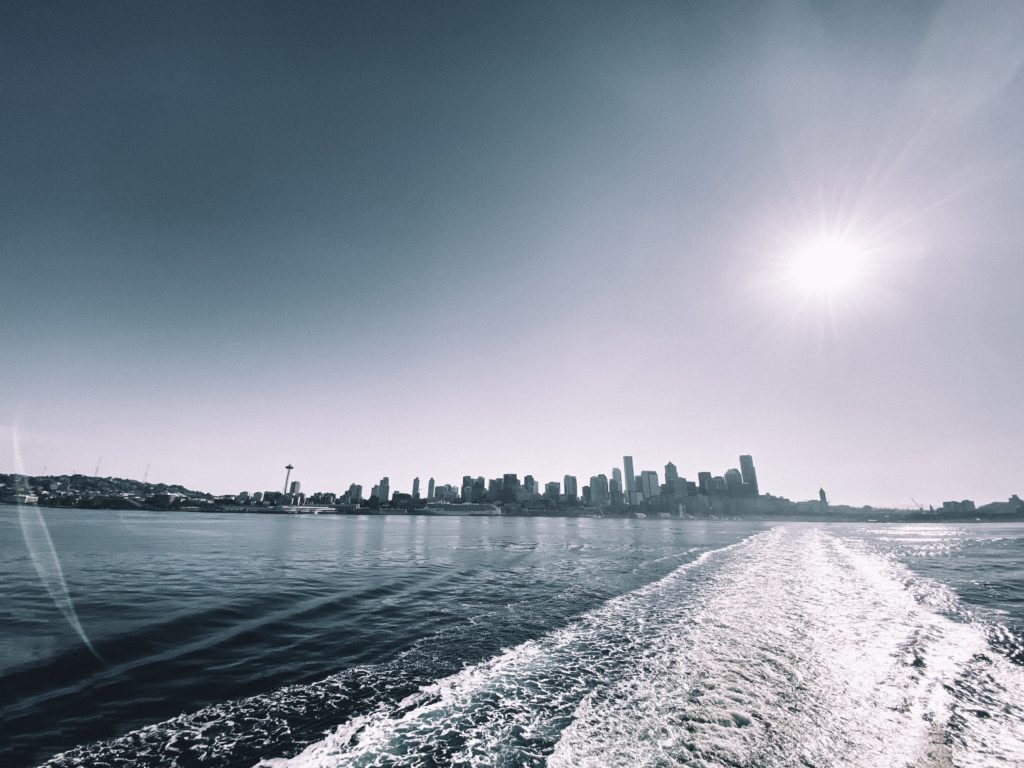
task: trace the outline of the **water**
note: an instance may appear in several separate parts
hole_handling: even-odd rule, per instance
[[[783,525],[665,520],[283,516],[44,511],[71,604],[97,659],[72,625],[45,560],[32,563],[15,510],[0,510],[0,765],[243,766],[673,766],[1017,766],[1024,760],[1024,525]]]

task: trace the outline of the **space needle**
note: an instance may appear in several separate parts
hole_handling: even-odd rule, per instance
[[[291,470],[295,467],[289,463],[286,467],[287,472],[283,491],[284,493],[288,493],[288,488]]]

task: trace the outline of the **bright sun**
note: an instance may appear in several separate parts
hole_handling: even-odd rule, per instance
[[[863,275],[865,266],[865,253],[857,244],[843,238],[823,237],[806,244],[795,252],[790,265],[790,278],[800,288],[809,293],[822,294],[834,294],[854,288]]]

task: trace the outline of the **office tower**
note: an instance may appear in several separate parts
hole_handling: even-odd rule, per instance
[[[826,506],[828,505],[827,495],[824,489],[820,487],[819,492],[819,500],[821,505]]]
[[[658,480],[658,474],[654,471],[642,471],[640,476],[641,494],[644,499],[649,499],[654,497],[660,495],[660,486]]]
[[[673,490],[674,494],[681,497],[687,497],[689,494],[689,486],[692,485],[686,478],[678,478],[675,482],[675,486]]]
[[[582,490],[582,498],[584,505],[588,506],[593,503],[592,499],[591,486],[584,486]]]
[[[621,480],[613,477],[609,482],[609,504],[616,507],[621,506],[624,500],[621,482]]]
[[[626,485],[627,498],[632,499],[632,495],[636,490],[636,484],[632,456],[623,456],[624,473],[624,477]]]
[[[739,458],[740,462],[740,466],[743,483],[750,486],[750,494],[754,496],[759,496],[759,490],[757,478],[752,456],[748,455],[741,455]]]
[[[557,482],[549,482],[545,484],[545,491],[544,493],[545,497],[552,501],[556,502],[559,500],[560,490],[560,484]]]
[[[286,478],[284,484],[283,492],[288,492],[288,486],[291,472],[294,467],[290,463],[286,467]]]
[[[529,474],[525,476],[523,485],[529,496],[531,498],[537,495],[537,482],[533,476]]]
[[[461,488],[460,493],[461,499],[464,503],[472,501],[472,483],[470,482],[468,483],[464,482]]]
[[[292,481],[288,489],[288,493],[291,495],[295,495],[300,493],[301,487],[301,483],[298,481]]]
[[[379,497],[381,501],[387,503],[390,499],[390,484],[389,477],[385,476],[380,480],[380,493]]]
[[[712,493],[713,489],[713,482],[712,473],[704,471],[698,473],[698,487],[701,494],[707,495]]]
[[[502,488],[502,479],[498,478],[488,480],[487,494],[488,500],[493,502],[494,501],[500,500]]]
[[[740,497],[744,495],[742,476],[740,470],[732,468],[725,472],[724,479],[729,495],[733,497]]]
[[[607,476],[603,474],[590,477],[590,502],[596,506],[604,506],[608,504],[609,498],[609,485]]]
[[[413,483],[412,493],[412,497],[415,501],[419,499],[419,493],[420,481],[419,477],[415,477]]]
[[[623,479],[622,470],[618,468],[613,468],[612,473],[612,480],[619,483],[620,490],[622,489],[622,485]]]
[[[473,481],[472,488],[472,502],[480,502],[485,498],[486,492],[486,484],[485,480],[481,475]]]
[[[379,484],[372,486],[371,493],[371,498],[375,498],[380,502],[380,485]]]
[[[430,477],[428,484],[428,494],[427,496],[428,500],[432,500],[434,498],[435,490],[435,481],[433,477]]]
[[[668,462],[665,466],[665,484],[671,491],[675,486],[675,482],[678,478],[678,474],[677,467],[672,462]]]
[[[354,483],[350,485],[348,493],[350,503],[357,504],[361,501],[362,495],[362,486]]]
[[[567,503],[574,503],[577,499],[577,479],[575,476],[565,475],[563,479],[563,486],[565,493]]]

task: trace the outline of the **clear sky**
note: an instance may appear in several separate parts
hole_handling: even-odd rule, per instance
[[[393,489],[408,490],[414,474],[456,484],[463,475],[533,474],[541,481],[608,472],[631,452],[638,472],[674,460],[685,477],[738,465],[738,454],[753,453],[764,490],[798,499],[814,497],[822,484],[835,502],[907,505],[953,498],[1000,499],[1024,490],[1024,9],[1020,2],[902,3],[137,2],[8,2],[0,12],[0,471],[14,471],[19,451],[27,473],[101,473],[175,483],[219,493],[278,488],[290,461],[305,489],[339,490],[390,475]],[[795,264],[823,242],[856,258],[854,273],[823,288]]]

